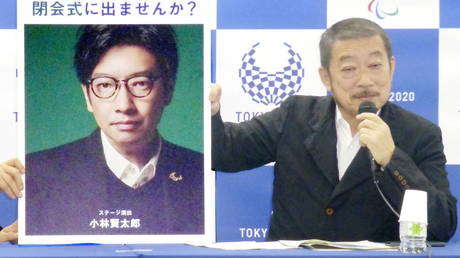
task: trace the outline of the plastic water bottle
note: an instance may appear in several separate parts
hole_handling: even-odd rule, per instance
[[[426,249],[426,239],[427,223],[415,222],[400,221],[400,251],[404,253],[409,253],[414,254],[423,253]]]
[[[426,248],[427,224],[427,192],[423,191],[409,189],[405,191],[399,220],[400,226],[400,251],[404,253],[410,253],[415,254],[424,252]]]

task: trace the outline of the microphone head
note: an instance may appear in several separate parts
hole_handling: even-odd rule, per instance
[[[370,101],[363,101],[360,105],[359,107],[358,114],[365,113],[365,112],[372,113],[377,113],[377,109],[378,110],[374,103]]]

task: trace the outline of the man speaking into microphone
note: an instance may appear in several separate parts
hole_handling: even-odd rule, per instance
[[[457,222],[456,201],[449,189],[440,128],[431,122],[388,101],[391,89],[395,63],[389,38],[380,26],[368,19],[352,18],[338,22],[324,32],[320,41],[321,66],[319,72],[322,81],[331,96],[290,96],[278,108],[240,124],[224,123],[220,116],[220,86],[213,85],[210,95],[212,114],[212,167],[219,171],[238,171],[251,169],[275,161],[275,169],[272,210],[268,240],[317,238],[334,241],[370,240],[375,241],[398,241],[399,224],[397,215],[386,204],[376,187],[370,167],[375,167],[375,176],[383,194],[394,210],[400,212],[404,191],[408,189],[425,190],[428,194],[428,240],[447,241],[454,234]],[[358,113],[360,105],[366,101],[372,102],[377,107],[377,113],[367,112]]]

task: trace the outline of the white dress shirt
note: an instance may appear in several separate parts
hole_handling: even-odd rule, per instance
[[[359,142],[359,137],[356,135],[352,138],[351,128],[349,124],[343,117],[337,105],[336,106],[336,114],[335,119],[337,138],[337,145],[336,147],[337,151],[337,155],[339,175],[339,179],[340,181],[347,169],[358,152],[361,146]],[[379,115],[380,111],[379,109],[376,114]]]
[[[336,147],[337,151],[337,155],[339,175],[339,180],[341,180],[347,169],[354,158],[358,152],[361,146],[360,147],[359,139],[358,135],[352,136],[351,128],[349,124],[343,117],[337,105],[336,108],[336,112],[335,121],[337,137],[337,145]]]
[[[162,142],[160,137],[156,137],[158,142],[153,145],[158,147],[151,159],[146,163],[142,169],[140,169],[134,164],[129,161],[119,153],[116,150],[109,142],[106,135],[101,131],[101,137],[104,154],[107,165],[117,178],[130,187],[134,189],[138,188],[153,179],[155,175],[158,160]]]

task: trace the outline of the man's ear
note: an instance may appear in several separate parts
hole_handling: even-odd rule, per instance
[[[393,55],[390,59],[390,66],[391,78],[393,78],[394,73],[395,69],[396,61],[394,56]]]
[[[174,89],[175,80],[173,79],[169,79],[162,85],[163,89],[162,91],[163,101],[163,105],[165,106],[169,105],[172,100]],[[170,90],[165,90],[168,89]]]
[[[82,84],[81,87],[82,90],[86,101],[87,110],[92,113],[93,111],[93,110],[90,98],[88,91],[89,90],[88,86]]]
[[[331,78],[329,72],[326,68],[322,67],[320,67],[318,71],[322,82],[326,88],[328,92],[332,92],[331,87]]]

